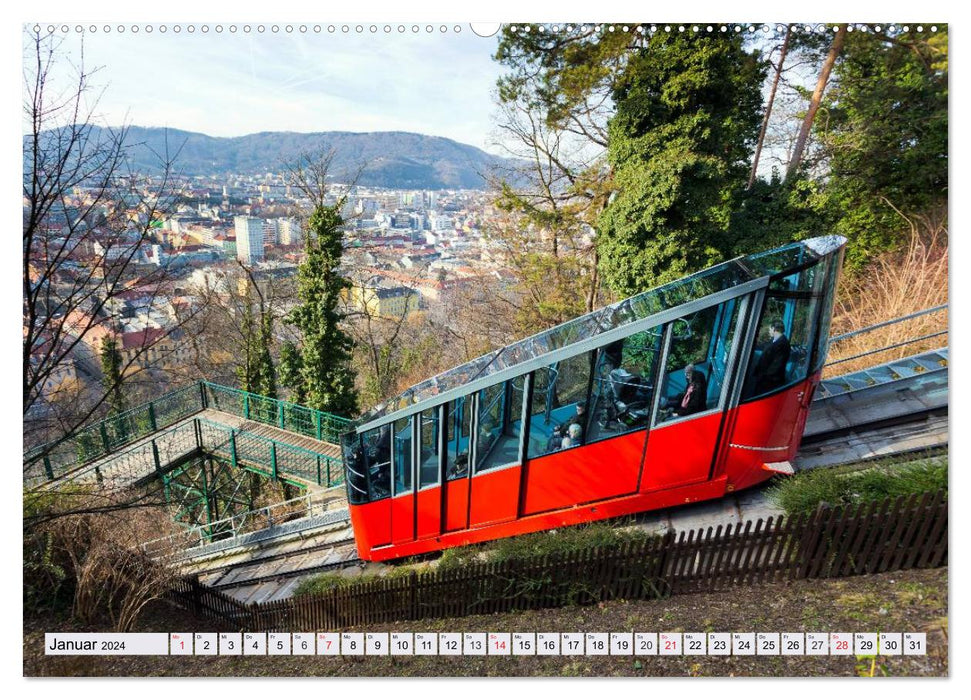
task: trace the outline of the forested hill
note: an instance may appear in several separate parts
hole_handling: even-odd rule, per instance
[[[199,133],[171,129],[134,127],[129,128],[126,140],[131,167],[145,173],[159,169],[159,154],[179,150],[175,169],[186,175],[252,174],[281,171],[285,165],[308,153],[332,149],[336,152],[331,171],[335,180],[348,179],[364,167],[358,184],[406,189],[485,188],[485,177],[497,166],[501,167],[508,162],[474,147],[445,138],[406,132],[374,132],[370,133],[336,132],[301,133],[291,132],[264,132],[231,138],[218,138]]]

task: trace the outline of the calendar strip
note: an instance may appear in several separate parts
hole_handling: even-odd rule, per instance
[[[296,655],[369,657],[432,655],[437,656],[841,656],[926,656],[926,633],[904,632],[611,632],[442,632],[314,632],[226,633],[186,632],[182,633],[49,633],[45,634],[45,655],[291,656]]]

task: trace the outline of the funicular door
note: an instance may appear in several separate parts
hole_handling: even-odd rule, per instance
[[[514,520],[518,515],[521,474],[521,441],[527,377],[521,376],[485,388],[477,392],[474,428],[475,442],[472,454],[474,460],[469,513],[469,526],[474,527]]]
[[[391,527],[393,544],[401,544],[415,540],[415,482],[413,449],[415,442],[414,436],[416,416],[395,420],[392,427],[392,484]]]
[[[447,532],[463,530],[468,527],[470,484],[470,455],[473,396],[459,398],[445,405],[444,431],[445,446],[444,455],[444,479],[442,499],[442,529]]]
[[[687,314],[666,326],[660,386],[655,399],[654,419],[648,441],[640,489],[644,492],[687,485],[708,480],[715,459],[725,417],[725,400],[737,349],[736,338],[740,338],[746,300],[737,298]]]
[[[416,502],[416,534],[419,539],[437,536],[442,532],[443,499],[442,478],[442,449],[445,443],[440,425],[443,407],[439,406],[422,411],[419,415],[417,458],[417,474],[418,488]]]

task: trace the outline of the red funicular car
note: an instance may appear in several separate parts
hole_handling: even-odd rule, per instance
[[[825,360],[834,293],[846,239],[830,235],[730,261],[606,307],[520,341],[420,383],[359,420],[342,439],[348,499],[359,555],[365,560],[384,560],[507,536],[709,499],[759,483],[777,472],[785,472],[798,447],[813,394]]]

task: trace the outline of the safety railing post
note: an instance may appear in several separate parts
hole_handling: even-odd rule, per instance
[[[249,395],[248,393],[244,393],[243,400],[244,398],[244,416],[247,420],[250,418],[250,414]]]
[[[206,386],[205,382],[199,380],[200,398],[200,404],[202,409],[205,410],[208,408],[208,399],[206,390]]]
[[[318,486],[322,485],[321,476],[322,476],[321,471],[321,458],[319,454],[316,457],[317,482]]]
[[[104,421],[99,423],[99,429],[100,435],[105,453],[109,453],[110,449],[109,441]]]
[[[45,455],[43,458],[43,461],[45,472],[49,480],[54,480],[54,475],[49,455]]]
[[[235,471],[238,466],[237,458],[236,437],[235,430],[230,430],[230,447],[231,465]]]
[[[282,401],[277,401],[278,413],[278,425],[280,429],[284,429],[285,425],[284,405]]]
[[[156,473],[161,473],[161,461],[159,452],[157,444],[155,439],[152,439],[151,444],[155,469]]]
[[[318,441],[322,440],[322,432],[321,413],[316,410],[314,414],[315,416],[316,438]]]
[[[152,433],[157,432],[157,422],[156,415],[154,407],[154,402],[149,402],[148,407],[149,420]]]
[[[329,488],[332,484],[331,477],[331,464],[333,460],[329,458],[326,459],[327,469],[327,485]]]
[[[276,442],[270,442],[270,452],[271,462],[272,478],[276,481],[278,478],[278,470],[277,461]]]

